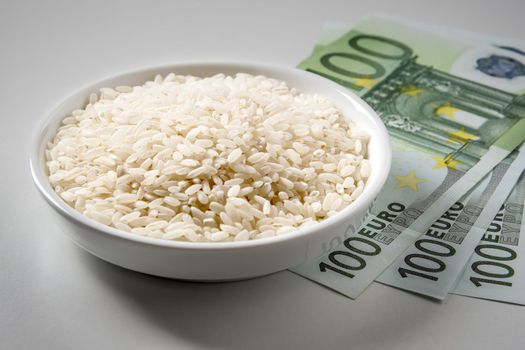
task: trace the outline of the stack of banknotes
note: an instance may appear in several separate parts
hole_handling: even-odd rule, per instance
[[[390,133],[393,150],[392,168],[386,184],[360,227],[349,227],[345,235],[326,244],[324,255],[290,270],[354,299],[374,281],[442,300],[450,293],[520,304],[525,304],[525,225],[523,218],[525,201],[525,148],[522,144],[525,137],[525,42],[479,36],[447,28],[429,27],[384,17],[370,17],[353,26],[335,23],[327,25],[312,53],[298,67],[337,82],[365,100],[380,116]]]

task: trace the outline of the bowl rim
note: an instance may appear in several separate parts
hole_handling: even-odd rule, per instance
[[[177,248],[195,250],[221,250],[242,249],[276,244],[312,235],[322,230],[328,230],[344,221],[355,212],[363,210],[368,211],[386,181],[391,167],[392,153],[388,132],[385,126],[375,111],[363,100],[354,93],[330,80],[313,73],[293,67],[288,67],[279,65],[240,61],[194,61],[190,62],[172,62],[147,66],[125,71],[102,78],[83,86],[64,98],[39,119],[37,127],[32,133],[29,153],[29,163],[32,179],[41,194],[50,205],[60,214],[90,228],[97,233],[101,232],[115,238],[150,245],[167,248]],[[96,90],[96,86],[108,81],[157,70],[195,68],[208,66],[230,68],[238,67],[272,72],[302,75],[306,79],[314,80],[318,84],[325,85],[320,89],[319,94],[323,95],[323,89],[332,89],[351,102],[354,107],[358,106],[362,114],[373,123],[374,141],[383,155],[380,172],[373,168],[372,175],[368,180],[362,194],[353,202],[339,212],[328,218],[315,224],[276,236],[252,240],[233,242],[194,242],[166,240],[159,238],[144,236],[124,231],[105,225],[87,217],[70,206],[51,188],[40,157],[41,150],[45,132],[50,123],[58,119],[57,114],[62,105],[84,93],[87,99],[88,94]],[[279,79],[278,75],[269,77]]]

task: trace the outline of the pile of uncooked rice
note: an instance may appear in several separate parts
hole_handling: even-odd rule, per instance
[[[321,221],[343,209],[361,194],[371,170],[367,155],[368,135],[343,117],[330,101],[322,96],[302,94],[278,80],[240,73],[234,76],[221,75],[205,78],[170,74],[163,79],[160,75],[140,86],[130,87],[102,88],[99,94],[92,94],[85,109],[76,110],[64,119],[53,140],[47,146],[46,155],[50,183],[58,194],[70,205],[89,218],[124,231],[170,240],[201,241],[239,241],[275,236]]]

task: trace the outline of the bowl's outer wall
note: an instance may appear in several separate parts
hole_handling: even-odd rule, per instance
[[[32,172],[36,183],[41,192],[53,208],[53,212],[61,224],[64,232],[83,248],[102,259],[120,266],[145,273],[166,277],[192,280],[215,281],[240,279],[264,275],[294,266],[325,253],[348,235],[347,229],[358,227],[367,213],[385,180],[390,168],[390,149],[386,129],[374,112],[362,101],[354,98],[349,101],[347,96],[335,91],[320,89],[325,84],[334,84],[315,76],[310,80],[302,77],[306,72],[283,68],[267,66],[220,64],[188,64],[151,68],[107,79],[77,92],[53,110],[43,129],[39,131],[31,161]],[[358,199],[352,209],[344,220],[332,220],[328,226],[314,234],[302,235],[270,244],[248,246],[241,248],[198,249],[199,243],[195,243],[196,247],[191,249],[180,247],[145,244],[139,241],[111,235],[79,221],[66,212],[71,210],[52,189],[48,182],[45,167],[44,152],[46,144],[54,135],[62,119],[75,109],[84,106],[90,93],[106,86],[131,85],[138,85],[153,78],[155,74],[165,75],[171,72],[204,76],[210,76],[218,73],[233,74],[240,72],[265,75],[284,81],[304,93],[319,93],[332,99],[338,108],[372,135],[369,150],[372,173],[364,192]],[[224,243],[216,243],[219,247]]]
[[[358,227],[366,212],[359,212],[346,223],[339,222],[329,230],[321,234],[309,236],[299,236],[292,240],[283,241],[278,244],[246,247],[242,249],[205,250],[155,246],[106,234],[107,233],[94,230],[90,227],[80,224],[75,220],[54,210],[50,210],[64,232],[78,245],[87,251],[104,260],[122,267],[147,274],[171,278],[199,281],[229,281],[255,277],[268,274],[301,264],[325,253],[331,248],[342,242],[352,228]]]

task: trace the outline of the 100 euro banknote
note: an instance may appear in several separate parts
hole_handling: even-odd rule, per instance
[[[524,276],[525,266],[525,260],[523,256],[525,252],[525,222],[524,218],[525,198],[525,174],[523,174],[499,212],[492,221],[476,247],[453,293],[482,298],[492,299],[521,304],[525,304],[525,280]]]
[[[394,153],[391,173],[382,193],[378,196],[368,218],[360,228],[349,230],[346,237],[340,237],[329,244],[325,255],[290,270],[325,285],[351,297],[356,297],[405,250],[411,245],[451,206],[465,194],[525,139],[525,100],[520,91],[504,91],[449,73],[456,61],[475,47],[392,21],[372,17],[362,22],[331,43],[319,46],[299,67],[337,82],[360,96],[374,108],[386,125],[391,135]]]
[[[454,288],[458,279],[476,246],[511,192],[514,186],[525,168],[525,149],[523,145],[515,157],[510,157],[501,163],[480,183],[470,192],[450,208],[408,249],[399,256],[376,280],[383,283],[443,300]]]

